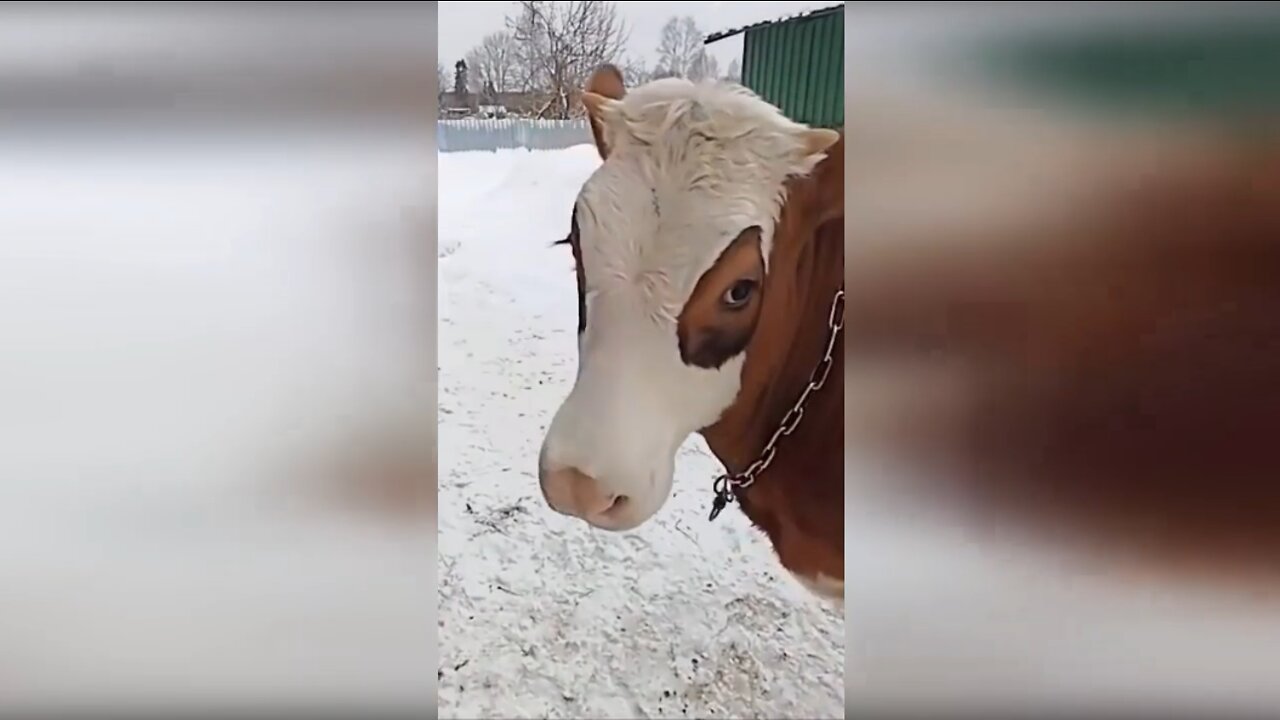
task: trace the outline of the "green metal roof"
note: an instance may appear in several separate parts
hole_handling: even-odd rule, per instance
[[[735,28],[728,29],[707,35],[704,39],[704,44],[709,44],[751,30],[767,26],[779,24],[801,19],[819,17],[843,9],[844,2],[830,6],[811,10],[771,20],[767,20]]]

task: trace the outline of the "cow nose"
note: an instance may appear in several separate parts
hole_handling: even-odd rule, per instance
[[[540,483],[544,496],[551,508],[563,514],[581,518],[593,524],[601,523],[608,524],[610,519],[628,503],[626,496],[608,492],[598,480],[572,467],[550,469],[539,467]]]

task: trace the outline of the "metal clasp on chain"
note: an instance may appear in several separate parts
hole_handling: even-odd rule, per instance
[[[823,356],[811,373],[809,382],[793,406],[783,418],[756,460],[743,471],[735,474],[722,474],[716,477],[713,483],[714,495],[708,521],[714,521],[727,505],[735,499],[735,490],[748,488],[754,483],[758,475],[768,468],[776,455],[776,447],[781,438],[794,432],[803,418],[805,405],[814,392],[824,385],[832,369],[836,341],[843,326],[844,290],[842,286],[834,296],[828,318],[829,335],[827,345]]]

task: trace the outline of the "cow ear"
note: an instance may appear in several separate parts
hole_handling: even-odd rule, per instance
[[[801,133],[806,155],[812,155],[825,152],[841,139],[841,134],[834,130],[823,128],[810,128]]]
[[[622,99],[626,94],[625,84],[621,73],[617,67],[611,64],[604,64],[595,70],[589,79],[582,94],[582,101],[586,111],[596,147],[602,159],[607,159],[610,149],[607,144],[605,130],[605,114],[609,105]]]
[[[806,147],[811,154],[823,153],[823,157],[812,170],[813,206],[816,222],[815,227],[819,227],[830,221],[844,218],[844,139],[842,133],[826,129],[810,129],[805,132]]]

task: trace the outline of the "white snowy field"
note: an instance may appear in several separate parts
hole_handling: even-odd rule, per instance
[[[569,250],[549,245],[566,234],[574,196],[600,161],[589,144],[562,150],[439,153],[439,515],[439,696],[441,717],[636,717],[831,718],[844,716],[844,619],[808,595],[780,568],[766,540],[732,508],[711,524],[706,520],[711,479],[720,467],[699,440],[691,440],[679,453],[673,497],[650,523],[628,534],[604,533],[550,511],[539,494],[535,465],[542,434],[576,374],[576,294]]]
[[[196,133],[140,128],[114,133],[87,127],[0,132],[0,612],[0,709],[252,708],[278,705],[433,708],[432,528],[426,511],[389,520],[371,483],[398,483],[406,493],[430,481],[434,397],[429,317],[434,295],[430,233],[432,190],[430,147],[416,127],[303,131],[292,125]],[[377,463],[400,467],[400,479],[378,474]]]

